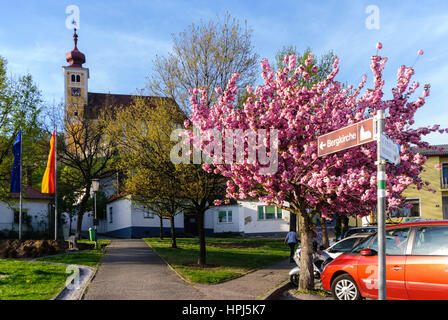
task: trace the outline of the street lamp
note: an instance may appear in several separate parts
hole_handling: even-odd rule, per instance
[[[92,179],[92,190],[94,193],[94,220],[95,238],[95,248],[98,249],[97,230],[97,223],[98,225],[97,217],[97,213],[96,196],[99,189],[100,181],[99,179]]]

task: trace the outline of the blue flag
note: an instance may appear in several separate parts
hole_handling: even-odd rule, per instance
[[[22,143],[22,131],[20,131],[13,145],[13,150],[14,160],[12,170],[11,179],[11,183],[10,192],[13,193],[17,193],[21,192],[21,171],[22,149],[21,147]]]

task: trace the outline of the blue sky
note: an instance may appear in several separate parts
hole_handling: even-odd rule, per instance
[[[379,40],[384,44],[381,54],[389,58],[384,72],[387,94],[395,84],[397,69],[402,64],[413,65],[416,73],[413,80],[420,81],[419,95],[425,83],[431,83],[431,94],[426,104],[416,115],[416,126],[439,124],[443,127],[448,127],[448,92],[446,83],[448,76],[448,2],[444,0],[409,1],[340,0],[314,1],[250,1],[218,0],[212,1],[130,0],[126,1],[106,0],[85,1],[45,0],[7,0],[0,12],[0,55],[7,58],[10,72],[14,74],[31,73],[47,101],[60,102],[63,96],[62,66],[66,65],[65,54],[73,48],[72,31],[65,27],[67,5],[77,5],[80,10],[80,23],[78,48],[86,55],[87,62],[84,66],[90,69],[89,91],[131,94],[146,86],[146,79],[152,73],[152,61],[156,54],[163,55],[170,51],[172,35],[182,31],[190,24],[208,20],[228,12],[241,21],[247,20],[248,26],[253,29],[253,46],[260,57],[273,61],[277,51],[286,45],[295,45],[300,51],[310,46],[315,54],[321,54],[331,49],[340,57],[341,71],[336,79],[357,85],[363,74],[367,74],[371,85],[370,56],[376,53],[375,45]],[[366,28],[366,20],[373,12],[365,12],[368,5],[375,5],[379,10],[379,29]],[[448,143],[448,135],[434,134],[424,139],[434,144]],[[426,53],[415,62],[419,48]]]

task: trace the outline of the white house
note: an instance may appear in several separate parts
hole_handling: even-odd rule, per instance
[[[138,238],[159,236],[160,232],[160,218],[147,209],[132,202],[129,195],[114,195],[109,199],[106,210],[106,219],[99,220],[98,232],[121,238]],[[191,217],[185,217],[182,212],[174,217],[174,224],[176,233],[182,233],[186,232],[184,226],[190,222]],[[213,233],[213,222],[212,218],[206,216],[205,221],[205,227],[207,235]],[[168,235],[171,231],[171,224],[169,219],[163,219],[163,232]]]
[[[30,186],[23,186],[22,218],[22,232],[32,231],[37,232],[44,232],[48,231],[49,223],[49,204],[52,199],[52,195],[43,194]],[[0,202],[0,231],[14,231],[18,232],[19,224],[19,193],[12,193],[11,196],[12,200],[9,202]]]
[[[204,226],[206,235],[210,236],[228,232],[238,233],[247,236],[276,236],[283,237],[289,230],[289,212],[277,208],[258,201],[240,201],[227,205],[223,205],[211,208],[205,214]],[[108,200],[106,218],[99,221],[98,232],[104,234],[122,238],[158,237],[160,233],[160,218],[148,210],[132,202],[129,195],[114,195]],[[181,213],[175,216],[175,227],[176,233],[198,234],[195,216],[188,216]],[[86,230],[94,224],[90,213],[83,218],[83,230]],[[163,232],[167,234],[171,233],[171,225],[169,219],[163,219]]]
[[[255,200],[249,200],[247,201],[239,201],[234,204],[225,205],[214,207],[208,210],[206,215],[213,216],[213,230],[215,234],[226,232],[232,232],[239,233],[245,236],[277,236],[282,237],[289,231],[290,223],[290,216],[289,211],[282,210],[274,206],[269,206],[262,202]]]

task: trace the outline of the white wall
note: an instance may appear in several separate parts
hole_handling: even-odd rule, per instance
[[[239,213],[240,209],[240,205],[224,205],[222,206],[214,207],[206,211],[205,217],[209,219],[207,220],[212,220],[213,224],[213,228],[215,233],[228,232],[244,232],[240,227],[240,215]],[[219,211],[232,211],[232,222],[222,222],[220,223],[218,219],[219,217],[218,215]]]
[[[268,233],[289,232],[289,212],[285,210],[282,210],[282,219],[262,220],[258,220],[258,205],[266,205],[265,203],[257,201],[238,201],[238,205],[223,205],[209,209],[206,213],[206,217],[213,222],[213,228],[215,233],[228,232],[238,232],[247,234],[256,233]],[[218,223],[218,211],[232,211],[232,223]]]
[[[25,224],[22,225],[22,231],[47,231],[48,229],[49,218],[48,217],[48,201],[32,200],[23,200],[22,207],[23,211],[27,211],[27,215],[32,217],[31,220],[31,225],[32,229],[27,228]],[[14,208],[19,209],[19,204],[18,202],[11,204],[11,206],[4,202],[0,202],[0,230],[18,230],[18,224],[14,224]]]
[[[83,217],[82,222],[81,231],[88,231],[89,228],[93,227],[94,212],[86,212]],[[77,221],[77,215],[73,215],[75,216],[72,216],[71,228],[72,232],[75,232],[76,231]],[[67,221],[67,225],[70,226],[69,221]],[[67,216],[69,215],[67,214],[66,214]]]
[[[280,232],[289,232],[289,212],[285,210],[282,210],[282,219],[262,220],[258,220],[258,205],[266,205],[265,203],[256,201],[238,201],[241,206],[240,211],[240,215],[244,219],[241,221],[244,225],[243,229],[246,234],[251,233],[257,233]]]
[[[105,225],[106,225],[106,232],[117,230],[132,226],[131,211],[132,213],[131,205],[131,201],[126,198],[122,198],[107,204],[107,209]],[[112,208],[113,215],[112,224],[110,221],[110,208]]]
[[[147,210],[138,205],[134,204],[132,207],[132,226],[151,227],[160,227],[160,218],[156,215],[152,218],[144,218],[144,214]],[[174,224],[175,228],[184,228],[184,222],[183,213],[179,213],[174,218]],[[163,226],[167,228],[171,227],[170,219],[163,219]]]

